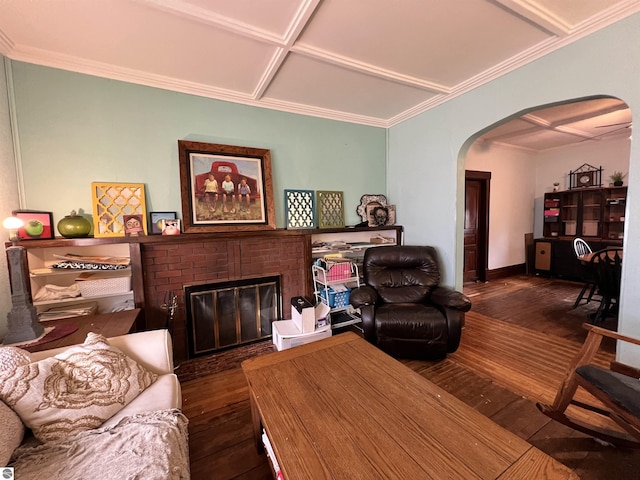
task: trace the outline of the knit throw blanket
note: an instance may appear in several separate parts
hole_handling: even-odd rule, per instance
[[[116,426],[85,431],[62,441],[34,445],[24,444],[14,451],[11,466],[15,467],[15,476],[21,480],[68,479],[116,480],[129,479],[143,480],[150,479],[186,480],[190,478],[187,428],[188,420],[178,409],[151,412],[124,418]]]

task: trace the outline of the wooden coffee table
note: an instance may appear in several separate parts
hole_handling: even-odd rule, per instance
[[[266,431],[285,479],[363,478],[372,479],[536,479],[578,479],[571,470],[489,419],[353,333],[344,333],[327,339],[247,360],[242,365],[250,390],[254,432],[258,448],[262,448],[261,438],[262,428]]]

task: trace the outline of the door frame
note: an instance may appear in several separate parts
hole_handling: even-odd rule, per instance
[[[480,195],[477,214],[478,222],[477,266],[478,281],[487,282],[488,259],[489,239],[489,209],[491,172],[469,170],[465,170],[465,199],[466,197],[466,184],[467,180],[472,180],[479,181],[481,190]]]

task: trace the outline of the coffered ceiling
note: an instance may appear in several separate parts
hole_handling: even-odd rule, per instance
[[[11,59],[245,104],[383,127],[392,126],[640,10],[640,0],[0,0],[0,53]],[[498,131],[503,140],[545,122],[558,123],[537,112]],[[566,125],[557,125],[557,131],[579,128],[579,121]],[[601,133],[590,128],[589,134]]]
[[[510,147],[532,152],[537,152],[575,145],[586,142],[603,142],[625,138],[630,138],[632,123],[631,111],[623,101],[613,98],[599,98],[551,106],[535,110],[512,119],[484,133],[476,142]]]

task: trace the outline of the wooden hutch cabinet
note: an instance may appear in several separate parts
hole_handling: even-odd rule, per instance
[[[546,193],[544,197],[543,212],[544,217],[543,230],[543,238],[535,240],[535,272],[573,279],[580,279],[580,263],[576,260],[573,248],[573,240],[578,237],[585,239],[594,251],[611,246],[622,246],[624,229],[627,187],[608,187],[604,188],[588,188]]]

